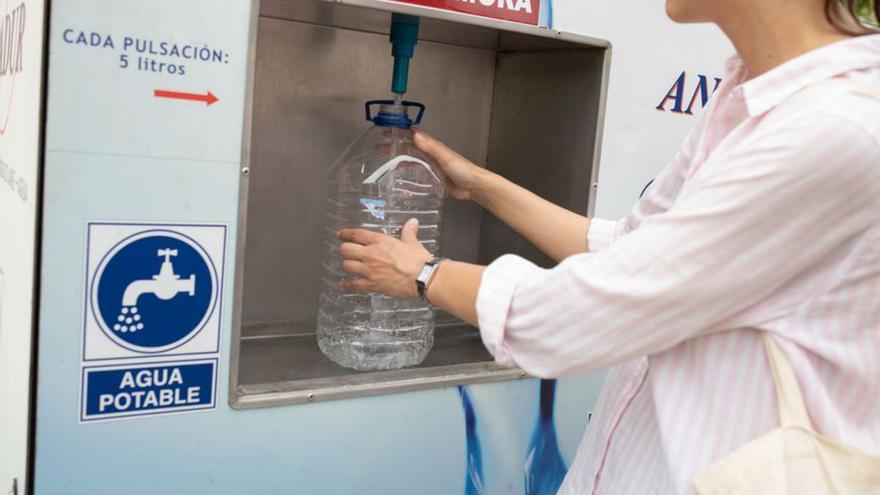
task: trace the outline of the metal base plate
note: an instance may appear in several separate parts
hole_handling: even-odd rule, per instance
[[[241,348],[239,385],[231,405],[236,408],[249,408],[399,392],[456,384],[494,381],[526,377],[520,370],[501,367],[495,364],[483,345],[477,330],[469,325],[438,325],[435,334],[435,344],[425,361],[417,367],[391,371],[359,372],[338,366],[318,351],[314,333],[284,333],[274,330],[259,332],[264,335],[242,339]]]

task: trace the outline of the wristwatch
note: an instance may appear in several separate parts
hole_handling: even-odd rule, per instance
[[[424,301],[430,304],[427,298],[427,292],[429,286],[436,274],[437,269],[440,263],[446,260],[446,258],[435,258],[426,262],[421,269],[416,278],[416,286],[419,297]]]

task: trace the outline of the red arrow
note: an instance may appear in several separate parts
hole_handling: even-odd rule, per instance
[[[163,98],[167,98],[205,102],[207,107],[218,101],[217,97],[209,91],[205,94],[201,94],[160,90],[154,90],[154,97]]]

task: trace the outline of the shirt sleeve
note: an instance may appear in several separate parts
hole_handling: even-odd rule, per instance
[[[619,237],[618,228],[625,224],[621,221],[614,221],[598,218],[591,218],[587,236],[587,251],[595,253],[603,250],[612,244],[615,238]]]
[[[695,139],[694,135],[698,126],[687,135],[679,151],[671,162],[667,164],[655,178],[651,186],[637,202],[633,209],[623,218],[617,221],[613,221],[599,218],[592,218],[590,224],[587,235],[587,252],[600,252],[612,244],[615,240],[637,228],[645,217],[665,212],[672,205],[690,170]]]
[[[871,225],[880,195],[880,149],[874,137],[857,124],[843,117],[825,115],[809,119],[778,119],[725,153],[715,153],[685,185],[674,205],[662,213],[640,218],[641,225],[599,252],[573,255],[552,269],[542,269],[521,258],[506,255],[490,265],[484,273],[477,300],[478,319],[484,343],[500,364],[516,365],[534,376],[547,377],[620,363],[636,357],[662,352],[691,337],[725,329],[757,325],[771,314],[791,308],[769,308],[767,313],[748,309],[772,295],[779,288]]]

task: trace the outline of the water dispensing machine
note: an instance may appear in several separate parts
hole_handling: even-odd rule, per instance
[[[384,11],[306,2],[264,3],[257,44],[250,171],[242,186],[247,198],[241,205],[239,264],[241,305],[237,344],[238,372],[231,391],[234,408],[303,402],[520,378],[520,371],[497,367],[483,346],[476,330],[449,317],[438,314],[434,348],[420,366],[395,371],[362,373],[339,367],[319,353],[314,336],[323,251],[323,216],[328,168],[339,153],[368,127],[361,110],[365,101],[389,94],[389,82],[395,62],[389,42],[390,14]],[[466,155],[563,206],[586,213],[595,171],[607,51],[590,40],[547,30],[480,19],[475,25],[454,23],[422,15],[419,41],[410,63],[408,99],[424,103],[427,108],[422,126]],[[443,256],[484,264],[505,253],[515,252],[547,266],[550,262],[514,232],[473,205],[449,199],[441,243]]]
[[[328,175],[335,159],[372,125],[364,119],[364,102],[391,98],[391,90],[425,106],[422,127],[472,160],[565,207],[583,213],[593,212],[606,117],[611,60],[609,40],[554,29],[551,0],[229,0],[220,8],[214,0],[117,2],[16,0],[5,25],[15,27],[17,71],[0,72],[0,230],[16,234],[0,243],[0,491],[42,495],[183,493],[340,494],[550,494],[558,486],[580,440],[601,383],[601,373],[543,382],[494,363],[475,329],[446,314],[436,314],[431,352],[402,369],[352,370],[322,354],[316,334],[323,268]],[[675,67],[644,80],[646,98],[617,97],[613,135],[628,137],[611,147],[621,168],[608,169],[609,198],[630,204],[650,173],[633,174],[631,149],[667,158],[686,128],[684,119],[654,109],[682,69]],[[553,263],[525,240],[475,204],[447,198],[439,252],[446,257],[485,264],[508,252],[549,267]],[[635,41],[639,28],[608,30],[601,20],[628,18],[614,2],[588,7],[567,1],[567,23],[582,32],[621,33]],[[616,69],[627,75],[638,65],[630,53]],[[659,11],[638,22],[666,26]],[[402,119],[392,102],[381,119]],[[652,37],[647,53],[669,48]]]

